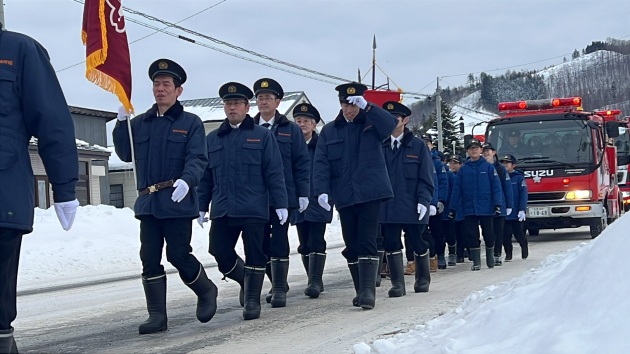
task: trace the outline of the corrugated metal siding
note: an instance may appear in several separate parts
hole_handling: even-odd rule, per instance
[[[114,172],[109,172],[109,182],[110,186],[119,184],[123,185],[123,190],[124,206],[133,209],[137,196],[136,188],[134,179],[132,171],[118,171]]]

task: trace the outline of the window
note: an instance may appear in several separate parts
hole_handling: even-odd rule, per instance
[[[110,201],[111,205],[116,207],[117,208],[124,208],[124,204],[123,185],[121,184],[110,185]]]
[[[89,184],[89,162],[83,161],[79,161],[79,179],[76,185],[76,197],[79,202],[81,206],[90,205]]]

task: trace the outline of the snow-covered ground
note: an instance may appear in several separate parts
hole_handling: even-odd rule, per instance
[[[53,208],[45,210],[35,209],[34,232],[24,237],[22,247],[18,281],[18,291],[29,290],[137,275],[141,274],[139,230],[139,221],[134,218],[132,209],[117,209],[111,206],[100,205],[79,207],[73,227],[67,232],[61,228]],[[208,239],[209,225],[205,224],[203,229],[194,221],[192,242],[193,254],[205,265],[216,264],[213,257],[208,253]],[[326,239],[330,248],[343,244],[339,222],[335,216],[331,225],[327,228]],[[294,227],[290,227],[289,237],[292,252],[295,253],[298,245],[297,233]],[[175,269],[167,262],[164,254],[163,263],[167,270]],[[238,253],[243,254],[241,241],[237,246]]]
[[[630,271],[624,262],[626,253],[630,248],[630,238],[627,231],[630,227],[630,216],[626,215],[610,226],[595,240],[581,245],[563,254],[549,256],[542,265],[513,280],[473,293],[457,308],[408,332],[390,338],[377,340],[370,344],[362,343],[354,345],[354,353],[453,353],[482,354],[495,352],[522,353],[630,353],[627,318],[630,313]]]

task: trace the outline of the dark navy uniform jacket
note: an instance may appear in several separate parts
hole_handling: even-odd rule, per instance
[[[281,154],[288,198],[289,208],[298,208],[299,204],[298,197],[308,197],[310,194],[310,172],[311,166],[310,159],[304,138],[301,130],[297,124],[288,120],[288,118],[276,111],[273,124],[270,129],[277,141],[279,149]],[[255,123],[258,124],[260,120],[260,112],[254,118]],[[271,208],[276,208],[272,204]]]
[[[382,141],[389,137],[398,122],[388,111],[369,103],[365,110],[361,110],[353,122],[347,122],[343,115],[341,110],[334,121],[326,124],[321,130],[315,154],[315,163],[313,175],[315,194],[318,196],[325,193],[329,195],[329,200],[333,200],[338,209],[365,202],[390,199],[393,195],[382,151]]]
[[[207,152],[204,137],[205,133],[202,121],[197,115],[184,111],[182,106],[178,101],[165,112],[164,116],[158,117],[157,104],[147,111],[131,120],[136,163],[137,189],[141,191],[155,184],[171,180],[182,179],[187,183],[190,189],[185,198],[179,203],[173,202],[171,198],[174,188],[166,188],[153,193],[138,197],[134,207],[136,217],[151,215],[159,219],[176,218],[198,218],[199,214],[198,198],[196,189],[207,163]],[[113,132],[113,139],[116,152],[122,161],[131,162],[131,149],[128,130],[126,121],[118,121]]]
[[[506,220],[518,220],[518,211],[527,211],[528,191],[527,186],[522,172],[518,170],[514,170],[510,175],[510,182],[512,190],[514,201],[514,207],[511,213],[506,218]]]
[[[296,224],[304,221],[330,223],[332,221],[333,211],[331,203],[331,210],[327,211],[320,206],[317,200],[317,197],[314,192],[314,184],[312,180],[308,208],[302,213],[296,212],[291,214],[293,218],[292,223]],[[311,161],[311,174],[314,164],[314,156],[318,139],[318,134],[314,132],[307,146]]]
[[[442,213],[442,220],[448,221],[449,220],[448,215],[448,210],[450,209],[448,204],[450,201],[452,193],[454,183],[455,175],[448,167],[444,166],[446,171],[446,174],[448,182],[448,190],[447,197],[445,201],[444,210],[445,212]]]
[[[461,201],[462,211],[464,216],[494,216],[494,206],[499,206],[503,204],[503,196],[501,182],[495,169],[492,164],[488,163],[482,156],[477,161],[466,160],[456,175],[449,208],[450,211],[454,211]]]
[[[501,182],[503,197],[503,202],[501,205],[501,216],[503,217],[507,216],[506,208],[511,208],[513,213],[515,208],[512,188],[510,180],[510,175],[507,170],[502,164],[497,161],[494,161],[493,165],[497,171],[497,173]]]
[[[391,137],[385,140],[382,146],[390,181],[393,189],[394,197],[381,204],[379,223],[386,224],[428,224],[429,204],[434,192],[432,160],[428,149],[424,141],[414,136],[409,130],[405,129],[399,150],[394,152],[391,146]],[[423,220],[419,220],[417,209],[417,204],[422,204],[428,209]]]
[[[276,140],[269,130],[255,124],[253,118],[247,116],[242,122],[238,129],[233,129],[226,118],[220,127],[208,134],[206,138],[208,149],[208,164],[198,189],[200,197],[199,211],[208,211],[208,205],[212,202],[210,210],[210,219],[216,219],[222,217],[257,219],[262,223],[268,222],[270,216],[269,211],[270,206],[279,209],[288,207],[288,203],[281,156]]]
[[[52,186],[54,202],[67,202],[75,199],[75,188],[78,177],[78,158],[73,121],[67,104],[46,50],[35,40],[22,34],[0,30],[0,228],[23,230],[26,234],[31,232],[34,219],[34,178],[28,149],[31,137],[37,138],[38,151],[44,164],[48,179]]]
[[[431,154],[433,163],[436,171],[438,184],[436,186],[438,193],[438,200],[446,205],[448,196],[449,184],[446,168],[438,155],[437,150],[431,151]]]

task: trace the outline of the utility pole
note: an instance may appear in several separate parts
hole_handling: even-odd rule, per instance
[[[439,81],[439,76],[437,79],[436,98],[436,116],[438,135],[438,149],[439,151],[443,151],[444,146],[443,145],[443,130],[442,126],[441,105],[441,101]]]
[[[374,34],[373,41],[373,51],[372,70],[372,90],[376,89],[375,88],[375,73],[376,59],[375,55],[376,45],[376,41],[375,36]]]
[[[361,83],[361,75],[360,68],[358,68],[358,81],[356,82]]]
[[[0,21],[2,24],[2,30],[6,29],[6,25],[4,17],[4,5],[3,0],[0,0]]]

